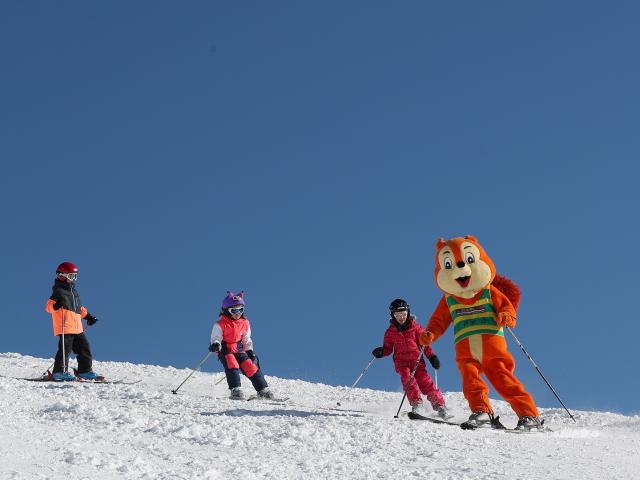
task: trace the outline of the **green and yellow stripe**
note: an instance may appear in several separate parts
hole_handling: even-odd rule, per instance
[[[454,342],[456,343],[463,339],[472,335],[483,334],[487,334],[505,336],[502,327],[498,326],[495,320],[496,316],[496,312],[492,302],[490,290],[486,288],[477,301],[472,304],[464,304],[458,301],[453,296],[447,296],[446,300],[454,325]]]

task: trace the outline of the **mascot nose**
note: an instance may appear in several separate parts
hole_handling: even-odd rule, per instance
[[[461,261],[458,261],[460,262],[456,262],[458,263],[456,264],[458,268],[463,268],[465,266],[465,262]]]

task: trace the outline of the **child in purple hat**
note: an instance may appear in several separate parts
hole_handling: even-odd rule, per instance
[[[251,329],[249,321],[244,314],[244,292],[235,293],[228,291],[226,296],[223,300],[219,318],[213,326],[209,351],[216,353],[225,370],[228,386],[231,391],[230,398],[240,400],[245,398],[241,388],[240,371],[249,378],[259,397],[273,400],[274,396],[270,390],[259,366],[259,362],[253,350],[253,343],[251,337]]]

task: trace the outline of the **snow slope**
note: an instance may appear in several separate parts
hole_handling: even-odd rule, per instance
[[[255,478],[286,479],[377,479],[399,478],[434,479],[637,479],[640,471],[640,417],[598,412],[575,412],[578,423],[571,421],[563,410],[555,408],[541,409],[547,424],[555,431],[545,434],[509,434],[493,430],[464,431],[456,427],[393,418],[402,393],[328,386],[301,381],[267,377],[278,396],[292,396],[286,405],[228,400],[225,382],[213,385],[223,374],[196,373],[176,396],[170,392],[188,375],[189,370],[123,363],[98,362],[95,369],[113,378],[140,378],[143,382],[133,385],[103,385],[36,383],[0,377],[0,479],[232,479]],[[53,361],[7,353],[0,355],[0,374],[7,376],[39,376]],[[445,394],[449,405],[462,421],[468,414],[463,397],[458,391]],[[495,400],[496,411],[507,426],[513,426],[517,420],[505,403]],[[334,407],[345,396],[342,412]],[[245,381],[245,390],[250,391],[250,383]]]

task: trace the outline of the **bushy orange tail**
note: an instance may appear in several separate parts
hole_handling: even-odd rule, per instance
[[[521,298],[521,291],[517,284],[508,278],[499,274],[496,274],[494,279],[492,285],[502,292],[509,300],[517,311]]]

